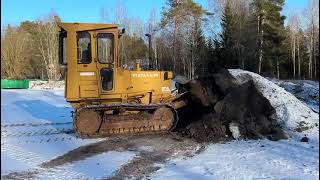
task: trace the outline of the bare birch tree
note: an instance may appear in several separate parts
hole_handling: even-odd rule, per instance
[[[294,14],[289,17],[289,26],[290,30],[291,48],[291,54],[293,66],[293,77],[296,78],[296,51],[297,47],[295,46],[299,43],[296,43],[298,35],[299,27],[299,21],[298,16]]]
[[[313,79],[312,78],[317,76],[316,72],[317,70],[317,65],[315,51],[315,47],[316,41],[315,43],[316,37],[316,32],[318,28],[319,30],[319,1],[317,0],[309,0],[308,5],[305,9],[304,14],[306,18],[307,22],[307,36],[309,37],[309,41],[310,41],[308,46],[309,56],[309,71],[308,69],[309,74],[309,78]]]
[[[38,22],[38,25],[36,29],[38,36],[38,42],[37,40],[38,46],[39,54],[46,69],[47,76],[49,81],[55,81],[59,79],[60,77],[58,59],[58,40],[57,36],[58,28],[52,18],[53,17],[49,17],[45,19]]]

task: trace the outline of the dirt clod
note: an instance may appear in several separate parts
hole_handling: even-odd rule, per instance
[[[303,139],[302,137],[300,141],[303,142],[309,142],[309,138],[307,137],[303,137]]]

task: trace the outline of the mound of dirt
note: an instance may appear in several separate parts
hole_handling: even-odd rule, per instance
[[[266,138],[273,140],[286,139],[287,137],[275,120],[271,117],[275,114],[275,110],[271,105],[269,101],[261,94],[255,86],[252,80],[249,80],[241,84],[225,69],[220,69],[217,71],[212,73],[206,77],[201,77],[188,83],[186,88],[190,91],[189,104],[178,111],[180,119],[176,129],[176,132],[182,136],[193,138],[200,142],[215,142],[233,139],[251,139]]]

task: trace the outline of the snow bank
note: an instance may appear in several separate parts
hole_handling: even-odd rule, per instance
[[[30,81],[29,85],[29,89],[62,89],[60,90],[64,89],[65,86],[65,82],[63,81],[52,81],[48,82],[50,81],[34,80],[36,81]]]
[[[307,80],[276,80],[272,79],[273,82],[286,90],[294,95],[299,99],[306,103],[308,107],[319,113],[319,82]]]
[[[276,117],[279,123],[286,129],[292,131],[296,131],[297,129],[302,127],[308,129],[306,130],[304,129],[303,133],[307,134],[317,141],[319,140],[319,114],[314,112],[302,102],[293,95],[285,90],[284,88],[280,87],[274,83],[259,75],[255,73],[238,69],[230,69],[229,71],[241,84],[249,79],[252,79],[259,90],[270,102],[276,111]],[[300,133],[299,138],[303,135]],[[290,135],[298,135],[296,133]]]

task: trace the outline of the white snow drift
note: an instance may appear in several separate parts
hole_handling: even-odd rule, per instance
[[[278,86],[272,82],[261,76],[255,73],[250,72],[237,69],[232,69],[228,71],[241,83],[249,79],[253,80],[255,85],[262,94],[270,101],[271,105],[275,108],[276,112],[276,119],[284,128],[288,130],[293,131],[297,128],[302,124],[308,128],[308,130],[303,132],[303,134],[306,134],[314,140],[319,140],[319,114],[312,111],[306,104],[302,102],[293,95],[285,90],[284,88]]]

